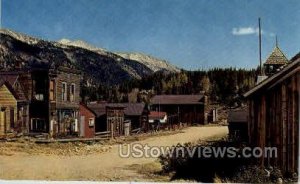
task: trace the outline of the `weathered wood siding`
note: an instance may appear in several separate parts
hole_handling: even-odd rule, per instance
[[[106,109],[106,113],[107,117],[106,116],[107,126],[107,131],[110,131],[111,133],[111,137],[116,137],[120,136],[124,134],[124,108],[107,107]]]
[[[158,111],[159,110],[165,112],[167,112],[168,116],[171,115],[178,115],[179,119],[178,121],[183,123],[192,124],[205,124],[204,117],[204,113],[205,113],[203,104],[189,104],[191,105],[185,104],[176,104],[172,105],[158,104],[153,104],[152,106],[152,110]]]
[[[251,97],[249,101],[249,124],[248,129],[249,137],[249,141],[252,146],[257,146],[262,148],[269,147],[277,147],[277,158],[260,158],[258,161],[261,166],[272,165],[281,168],[284,173],[298,172],[298,162],[299,128],[299,104],[300,82],[300,72],[298,71],[282,81],[277,85]]]
[[[23,73],[19,75],[19,80],[18,78],[20,85],[21,83],[22,89],[23,91],[28,100],[32,100],[33,98],[32,96],[33,92],[33,88],[32,90],[33,84],[31,74],[26,72],[27,73]]]
[[[55,79],[56,85],[56,97],[57,107],[60,108],[74,108],[79,109],[80,95],[80,84],[81,76],[78,74],[69,73],[63,72],[59,72],[59,73]],[[63,83],[66,83],[67,87],[67,100],[65,101],[63,101],[62,96],[62,87]],[[70,92],[72,83],[73,84],[75,84],[75,97],[74,101],[71,101],[70,96]]]
[[[11,128],[13,128],[16,122],[17,118],[17,101],[14,96],[11,92],[6,86],[7,85],[2,85],[0,88],[0,109],[1,113],[0,122],[0,135],[4,135],[7,132],[11,130]],[[13,121],[13,126],[11,126],[11,121]],[[11,119],[12,117],[13,119],[13,120]]]

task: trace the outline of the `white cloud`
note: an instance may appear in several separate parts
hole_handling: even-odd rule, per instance
[[[254,34],[258,34],[259,30],[258,28],[252,27],[241,27],[237,28],[233,28],[232,30],[232,34],[235,35],[239,36],[246,35]]]
[[[240,36],[249,35],[255,34],[258,35],[259,33],[259,28],[257,27],[240,27],[236,28],[233,28],[232,30],[232,34],[236,36]],[[275,35],[275,34],[271,32],[267,32],[263,30],[261,30],[261,34],[264,35],[272,37],[276,36]]]

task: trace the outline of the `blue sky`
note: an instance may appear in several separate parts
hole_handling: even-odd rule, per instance
[[[300,0],[232,0],[228,1],[222,0],[2,0],[1,2],[1,27],[48,40],[59,40],[63,38],[74,40],[83,40],[96,46],[114,51],[135,52],[141,52],[164,59],[177,66],[190,70],[214,67],[232,67],[250,68],[258,66],[258,40],[257,31],[258,17],[261,17],[263,30],[262,57],[264,61],[275,45],[275,34],[278,35],[279,45],[289,59],[300,51]]]

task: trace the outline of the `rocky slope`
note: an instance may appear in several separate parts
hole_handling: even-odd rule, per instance
[[[164,60],[158,59],[154,57],[140,53],[115,53],[126,59],[133,60],[141,63],[145,65],[153,71],[155,72],[158,71],[164,70],[174,72],[179,72],[180,70],[176,67]]]
[[[134,79],[139,79],[144,76],[146,76],[158,71],[164,70],[172,72],[178,71],[179,70],[175,67],[162,60],[140,54],[117,54],[104,49],[95,47],[85,42],[79,40],[75,41],[71,41],[66,39],[63,39],[57,42],[39,39],[5,29],[0,29],[0,70],[13,70],[17,67],[29,67],[32,62],[50,63],[54,62],[56,64],[63,62],[68,62],[74,65],[77,69],[81,70],[84,76],[89,82],[96,83],[108,84],[108,85],[121,83],[125,80]]]

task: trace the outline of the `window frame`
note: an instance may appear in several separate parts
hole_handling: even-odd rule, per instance
[[[56,81],[53,79],[51,79],[49,85],[49,100],[51,101],[55,101],[56,99]],[[53,82],[53,89],[51,89],[51,85]],[[52,97],[51,95],[52,93]]]
[[[66,102],[67,100],[67,83],[66,82],[62,82],[62,89],[61,94],[62,102]]]
[[[91,127],[95,126],[95,118],[89,118],[88,124],[90,128]],[[92,123],[91,124],[91,122],[92,122]]]
[[[76,87],[75,83],[71,83],[70,88],[70,102],[75,102],[75,99]],[[74,86],[74,90],[72,89]]]

